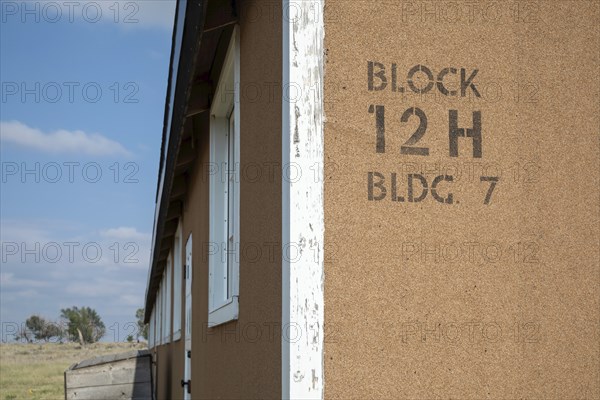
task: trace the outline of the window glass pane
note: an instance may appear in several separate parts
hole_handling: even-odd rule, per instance
[[[225,59],[214,98],[221,100],[213,102],[211,109],[210,134],[210,161],[219,166],[220,174],[212,174],[210,182],[210,224],[209,237],[216,250],[209,258],[209,323],[212,327],[237,318],[238,312],[238,304],[237,300],[238,288],[237,282],[240,245],[239,244],[239,176],[240,172],[239,153],[239,89],[235,83],[239,83],[239,61],[238,32],[236,28]]]
[[[235,248],[236,244],[234,242],[235,234],[234,230],[235,224],[235,198],[236,174],[238,166],[235,157],[235,125],[234,110],[232,110],[229,119],[228,152],[228,166],[229,170],[228,187],[228,201],[227,208],[228,212],[227,231],[227,258],[226,269],[224,272],[224,280],[226,299],[231,297],[229,278],[232,274],[232,270],[234,261]]]
[[[162,344],[162,319],[163,321],[162,314],[163,310],[162,303],[162,283],[159,287],[158,292],[156,303],[156,307],[157,309],[158,315],[156,323],[156,340],[158,344]]]
[[[181,242],[179,234],[176,234],[174,242],[173,285],[174,289],[173,294],[173,327],[174,339],[180,339],[181,323],[182,290],[182,273],[181,250]]]
[[[172,296],[171,298],[172,290],[172,278],[171,280],[172,272],[172,257],[168,257],[167,262],[165,274],[166,276],[166,294],[165,299],[166,331],[165,338],[167,342],[170,342],[171,330],[172,326],[171,319],[171,312]]]

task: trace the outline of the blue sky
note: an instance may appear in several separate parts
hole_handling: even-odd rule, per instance
[[[19,324],[34,313],[52,320],[58,319],[61,307],[90,306],[99,312],[107,328],[106,340],[123,340],[132,329],[127,323],[135,321],[135,310],[143,305],[148,266],[173,19],[175,4],[171,1],[87,1],[15,2],[2,0],[0,34],[0,147],[1,166],[0,215],[1,256],[0,283],[0,319],[2,323],[2,339],[8,339],[15,323]]]

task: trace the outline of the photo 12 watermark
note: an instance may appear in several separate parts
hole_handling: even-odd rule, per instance
[[[111,164],[101,164],[97,162],[64,161],[60,162],[21,162],[7,161],[0,163],[1,181],[3,184],[10,183],[19,183],[23,184],[34,183],[47,183],[51,184],[62,183],[82,183],[93,184],[101,182],[105,182],[119,184],[135,184],[139,183],[139,179],[137,175],[140,169],[139,164],[135,162],[115,162]]]
[[[89,241],[85,242],[71,241],[26,242],[8,241],[1,241],[1,257],[2,263],[33,263],[38,264],[42,263],[55,264],[59,263],[66,264],[97,264],[101,263],[116,264],[136,264],[140,263],[138,256],[140,245],[135,241],[121,242],[105,242]]]
[[[60,82],[56,81],[43,82],[39,81],[1,81],[1,100],[3,104],[10,103],[35,104],[47,103],[51,104],[58,103],[85,103],[94,104],[102,102],[110,102],[120,104],[135,104],[140,103],[139,93],[140,87],[137,82],[130,81],[126,82],[64,81]]]
[[[1,19],[2,23],[14,22],[25,23],[73,23],[81,21],[87,23],[96,24],[100,22],[107,22],[127,24],[136,24],[140,22],[140,6],[144,2],[134,1],[112,1],[108,0],[96,1],[3,1],[0,4]]]

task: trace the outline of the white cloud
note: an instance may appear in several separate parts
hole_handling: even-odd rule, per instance
[[[40,294],[36,291],[32,289],[28,289],[26,290],[20,291],[15,294],[17,295],[15,296],[24,298],[29,299],[36,297]]]
[[[0,284],[4,289],[9,287],[14,288],[40,288],[52,286],[49,282],[29,279],[22,279],[16,278],[14,273],[6,273],[2,272],[4,273],[0,273]]]
[[[145,28],[156,27],[171,30],[174,23],[175,1],[168,0],[150,1],[147,0],[134,2],[139,6],[139,10],[136,15],[132,15],[133,18],[138,20],[138,23],[130,24],[126,24],[127,26]],[[129,13],[133,13],[135,9],[130,6],[127,9],[127,4],[132,2],[129,0],[118,0],[121,5],[122,14],[126,15]]]
[[[125,306],[139,307],[139,306],[143,305],[144,301],[144,298],[141,292],[140,295],[128,294],[121,295],[119,298],[119,303]]]
[[[148,234],[137,231],[137,229],[133,227],[120,227],[116,228],[111,228],[100,232],[103,237],[116,239],[121,240],[127,240],[146,241],[150,240],[150,235]]]
[[[120,298],[125,295],[130,295],[134,292],[138,291],[141,293],[145,287],[134,280],[124,280],[117,281],[110,279],[98,277],[100,278],[88,279],[84,281],[69,281],[64,287],[64,291],[67,293],[88,298],[97,297],[116,298]],[[140,300],[138,296],[138,305]]]
[[[77,305],[90,306],[99,312],[107,327],[118,322],[120,331],[108,333],[106,340],[121,340],[125,338],[126,324],[135,320],[135,310],[144,305],[144,294],[149,260],[151,235],[131,226],[115,226],[103,229],[87,230],[84,224],[66,220],[29,220],[1,219],[0,224],[1,239],[0,254],[7,259],[2,262],[0,277],[0,322],[21,322],[34,313],[51,317],[58,316],[61,308]],[[85,244],[96,244],[103,252],[99,260],[85,260],[83,248]],[[56,262],[48,262],[54,255],[54,251],[44,255],[44,246],[50,242],[56,243],[62,250],[62,257]],[[12,250],[6,255],[5,244],[18,246],[16,255]],[[27,255],[23,261],[24,249],[34,249],[37,242],[39,250]],[[73,247],[73,260],[71,260],[66,242],[70,242]],[[95,258],[95,252],[91,250],[91,258]]]
[[[46,272],[51,274],[52,279],[68,279],[73,270],[82,270],[93,268],[99,273],[98,269],[104,269],[102,273],[119,272],[125,274],[124,270],[146,270],[149,263],[151,235],[140,231],[134,227],[118,227],[97,231],[85,232],[64,222],[54,221],[54,226],[47,226],[48,221],[31,222],[8,219],[0,221],[1,257],[6,267],[17,267],[21,268],[25,265],[52,267]]]
[[[0,223],[0,238],[3,243],[9,242],[36,242],[49,241],[47,234],[47,230],[41,226],[32,224],[27,222],[8,219],[3,219]]]
[[[171,30],[174,22],[175,0],[113,0],[109,1],[97,0],[88,0],[73,2],[26,0],[36,4],[28,8],[32,10],[37,10],[40,19],[51,22],[56,20],[69,22],[78,21],[92,24],[101,22],[114,24],[120,27],[132,29],[144,29],[155,28]],[[16,11],[25,12],[17,9]]]
[[[83,154],[97,156],[117,156],[119,155],[128,156],[132,154],[121,145],[121,144],[96,133],[88,133],[79,130],[71,131],[61,129],[50,133],[45,133],[38,129],[30,127],[18,121],[0,121],[0,141],[11,143],[49,153],[70,153]]]

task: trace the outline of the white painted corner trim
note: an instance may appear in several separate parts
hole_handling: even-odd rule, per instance
[[[324,163],[324,109],[323,105],[324,69],[324,24],[323,17],[324,1],[283,0],[283,89],[282,114],[282,299],[282,399],[323,399],[324,393],[323,346],[324,302],[324,266],[323,259],[324,225],[323,171]]]

